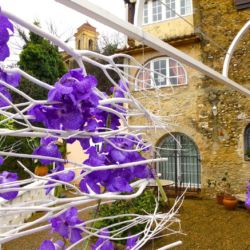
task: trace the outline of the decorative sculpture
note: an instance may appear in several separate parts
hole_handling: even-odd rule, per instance
[[[18,129],[0,128],[1,139],[0,164],[8,157],[27,158],[39,160],[43,165],[53,164],[53,168],[47,175],[41,176],[32,172],[19,159],[17,164],[29,174],[29,178],[22,180],[10,170],[0,173],[0,197],[10,201],[14,199],[22,192],[33,189],[46,189],[47,199],[31,201],[26,203],[6,204],[0,208],[0,217],[15,216],[27,212],[43,211],[44,215],[34,221],[11,225],[0,224],[0,244],[10,241],[22,236],[49,229],[61,235],[65,241],[54,242],[48,239],[43,242],[39,249],[71,249],[78,244],[88,242],[90,237],[94,236],[99,238],[91,249],[113,249],[111,241],[122,240],[127,240],[127,249],[141,249],[144,244],[164,230],[171,234],[180,232],[180,227],[176,230],[172,226],[176,223],[180,225],[180,221],[176,216],[177,212],[183,201],[183,196],[176,199],[175,203],[167,213],[159,213],[157,200],[154,214],[145,215],[133,214],[121,215],[132,218],[116,226],[120,228],[113,231],[112,227],[97,230],[93,225],[98,220],[111,220],[117,216],[102,218],[95,218],[83,221],[78,218],[79,213],[93,209],[105,203],[109,203],[121,199],[125,200],[137,197],[144,191],[149,182],[153,178],[160,184],[153,164],[168,159],[146,159],[142,152],[153,151],[153,145],[143,139],[143,131],[160,128],[167,129],[168,125],[163,118],[158,117],[143,107],[137,99],[129,92],[134,78],[125,71],[129,67],[141,69],[141,65],[128,55],[118,54],[110,56],[106,56],[90,51],[80,51],[72,49],[54,36],[6,11],[1,10],[0,21],[0,61],[4,61],[9,55],[8,41],[10,34],[14,32],[12,21],[49,40],[72,56],[78,64],[79,68],[71,70],[63,76],[52,86],[29,75],[18,68],[10,69],[0,69],[0,114],[3,118],[0,122],[1,126],[10,121],[18,125]],[[71,143],[78,140],[88,156],[87,160],[83,162],[70,162],[63,158],[56,143],[59,139]],[[40,146],[35,147],[32,155],[14,152],[16,146],[4,148],[4,140],[5,136],[40,138]],[[108,79],[113,83],[112,97],[98,90],[96,79],[85,71],[84,62],[88,62],[101,69]],[[48,100],[35,100],[17,88],[21,77],[25,78],[48,91]],[[62,185],[74,191],[74,197],[59,198],[52,195],[55,188]],[[129,120],[134,117],[145,117],[148,125],[130,125]],[[135,235],[129,233],[131,228],[138,223],[145,223],[145,228]],[[14,103],[11,96],[13,92],[26,100],[21,103]],[[126,58],[129,64],[117,65],[113,60],[118,57]],[[120,77],[119,83],[115,82],[109,74],[109,70],[115,71]],[[120,232],[128,232],[126,237],[119,238]],[[96,59],[106,60],[107,64],[101,65]],[[163,249],[168,249],[182,242],[176,242]],[[64,168],[65,163],[69,163],[74,167]],[[100,143],[101,147],[97,150],[94,143]],[[78,186],[72,183],[77,180],[80,182]],[[83,209],[78,210],[79,205],[85,205]],[[80,170],[80,175],[76,174],[76,170]],[[162,191],[164,199],[167,199]]]

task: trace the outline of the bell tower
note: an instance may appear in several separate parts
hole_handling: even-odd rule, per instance
[[[75,48],[79,50],[87,50],[96,51],[97,49],[97,41],[99,34],[96,30],[96,28],[91,25],[87,22],[86,22],[78,28],[76,33],[74,34],[75,38]]]

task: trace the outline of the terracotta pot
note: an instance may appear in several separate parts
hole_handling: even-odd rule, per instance
[[[235,197],[231,196],[224,196],[223,203],[226,209],[230,210],[234,210],[236,207],[238,203],[238,201]]]
[[[223,205],[224,194],[216,194],[216,199],[218,204]]]
[[[34,169],[36,170],[34,171],[36,175],[40,176],[44,176],[48,174],[48,167],[46,166],[38,166]]]

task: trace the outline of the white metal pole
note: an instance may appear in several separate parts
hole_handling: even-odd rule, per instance
[[[243,36],[248,30],[250,27],[250,19],[242,28],[238,33],[232,42],[227,52],[224,62],[223,69],[223,73],[222,71],[223,76],[228,77],[229,65],[233,54],[240,40]]]
[[[107,11],[92,3],[87,0],[54,0],[69,7],[100,22],[123,33],[136,40],[142,42],[150,47],[175,59],[187,65],[192,67],[205,75],[210,77],[216,81],[225,84],[233,89],[234,89],[249,97],[250,97],[250,90],[244,87],[230,79],[224,76],[220,73],[207,66],[201,62],[184,53],[165,42],[156,37],[155,37],[148,33],[143,31],[140,27],[137,27],[119,18]]]

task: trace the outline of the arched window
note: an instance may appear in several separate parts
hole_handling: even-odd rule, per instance
[[[93,50],[93,40],[91,39],[89,39],[88,44],[89,42],[88,46],[89,50]]]
[[[138,72],[136,79],[136,84],[135,89],[138,90],[146,89],[156,87],[169,86],[182,85],[187,84],[187,76],[185,68],[183,67],[181,63],[172,58],[166,57],[159,57],[161,58],[157,58],[150,61],[145,64],[143,69]]]
[[[81,40],[79,38],[78,43],[78,48],[80,51],[81,47]]]
[[[245,153],[245,156],[248,158],[250,158],[250,124],[246,127],[244,135]]]
[[[192,15],[192,0],[147,0],[149,1],[145,1],[143,14],[143,18],[144,24],[148,24],[161,21],[179,17],[180,16]]]
[[[158,163],[158,172],[161,173],[161,178],[171,180],[175,182],[176,187],[184,187],[188,186],[192,189],[199,189],[201,182],[201,178],[200,174],[201,172],[199,151],[195,143],[189,137],[184,134],[178,133],[174,133],[166,136],[160,141],[159,146],[158,155],[163,158],[167,158],[167,161]]]

